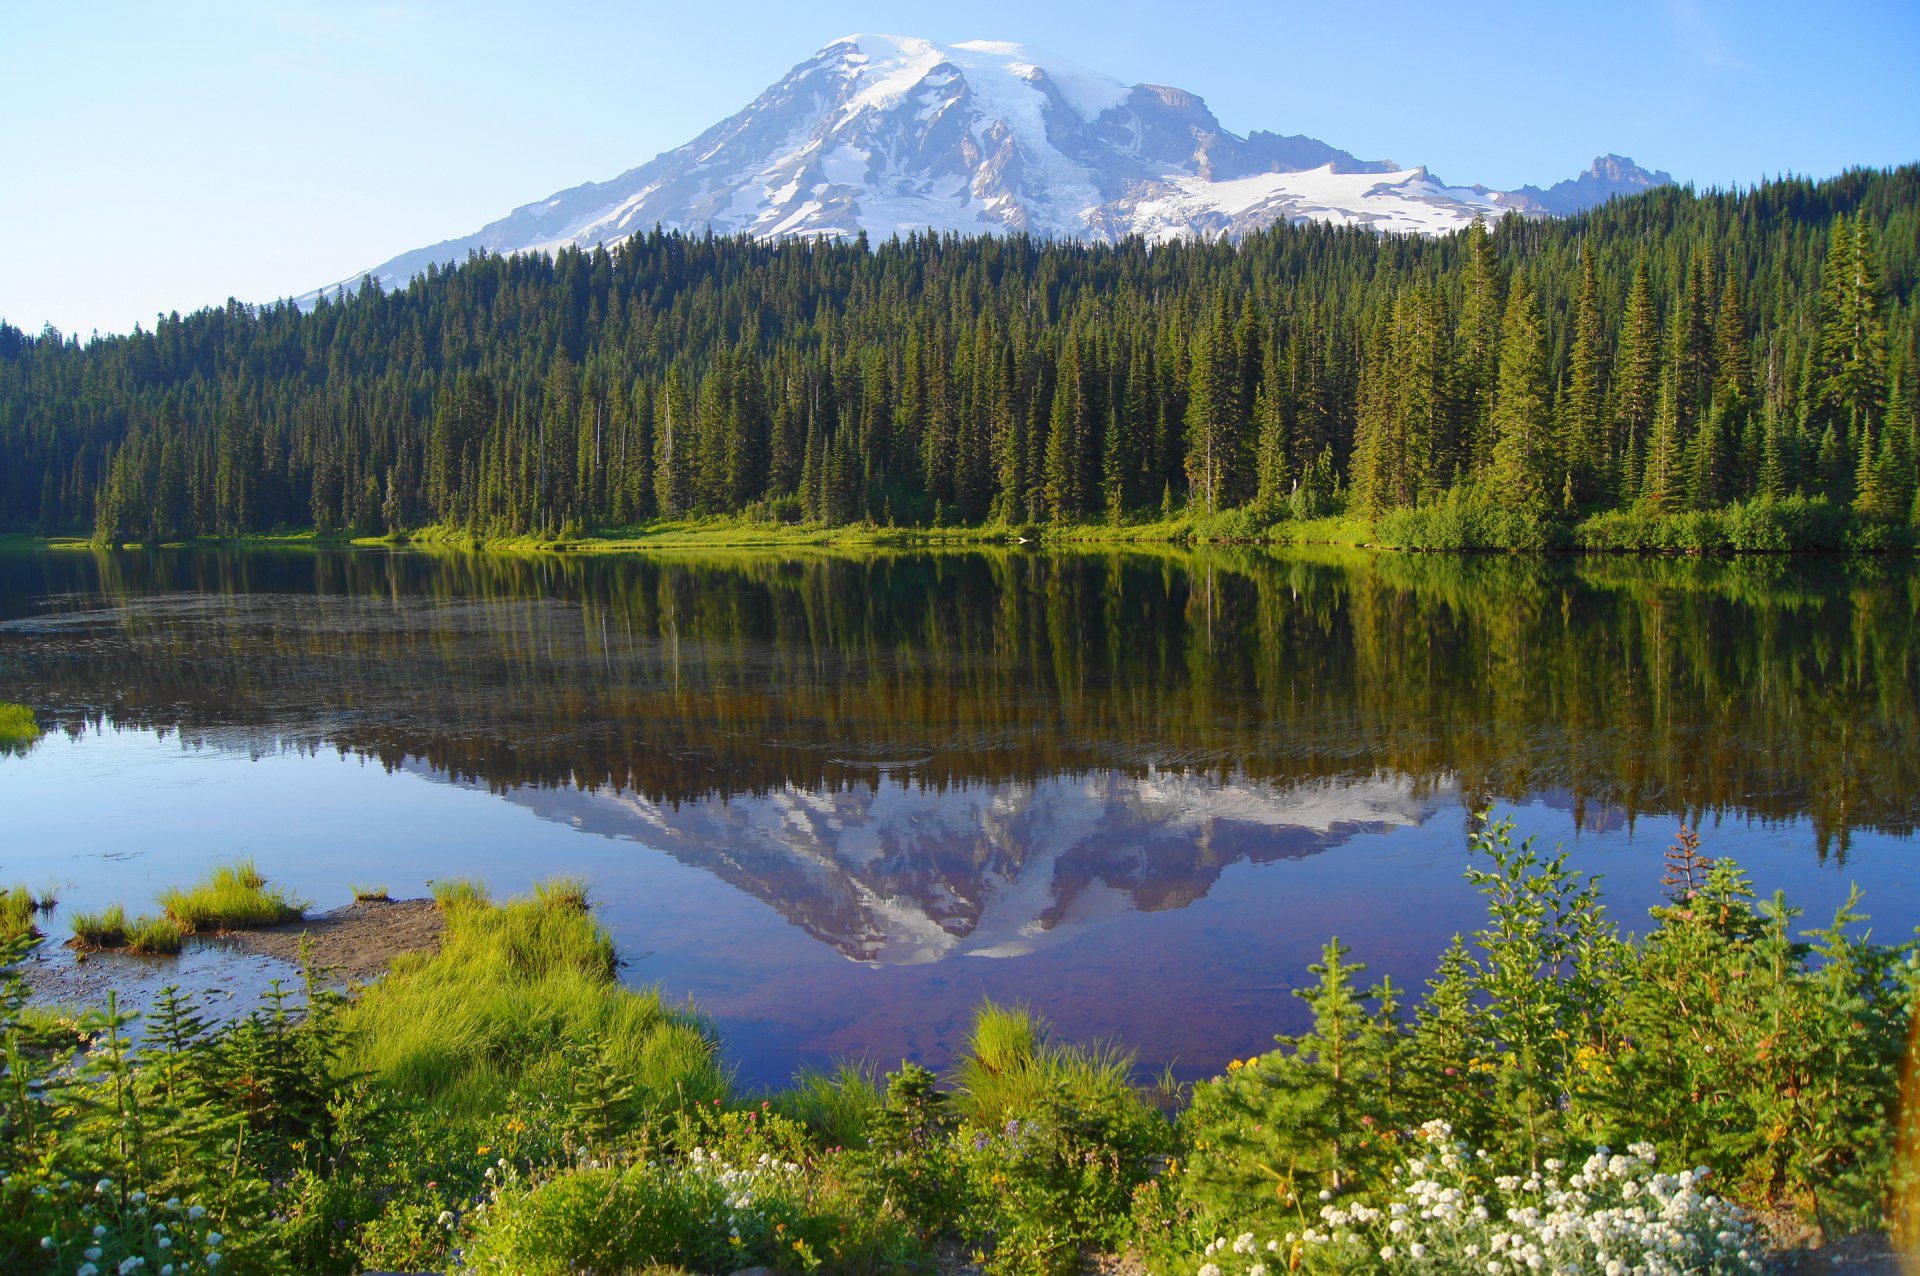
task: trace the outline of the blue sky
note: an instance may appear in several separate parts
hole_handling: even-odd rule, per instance
[[[1124,80],[1173,84],[1203,96],[1228,129],[1306,133],[1366,157],[1426,164],[1448,180],[1506,187],[1567,177],[1607,150],[1704,186],[1920,160],[1920,7],[1911,0],[1836,0],[1820,5],[1728,0],[1490,1],[1462,4],[1022,0],[932,3],[430,3],[420,0],[181,0],[168,4],[10,4],[0,19],[7,72],[0,87],[9,122],[0,170],[0,316],[21,327],[121,331],[167,310],[288,295],[353,273],[401,251],[467,232],[524,202],[637,165],[731,113],[826,41],[855,31],[1024,41]]]

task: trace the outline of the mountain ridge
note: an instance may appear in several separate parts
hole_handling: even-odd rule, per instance
[[[1243,236],[1281,220],[1370,225],[1383,230],[1438,234],[1513,210],[1527,216],[1561,215],[1673,180],[1611,153],[1571,180],[1512,191],[1446,184],[1426,168],[1365,159],[1315,138],[1256,129],[1242,136],[1225,129],[1197,93],[1156,83],[1127,84],[1028,46],[985,39],[944,45],[916,37],[857,35],[830,42],[738,111],[686,143],[603,182],[586,182],[520,206],[475,232],[404,253],[327,289],[351,287],[367,274],[389,288],[479,250],[508,253],[608,244],[651,229],[744,234],[764,239],[886,237],[913,231],[1016,233],[1109,243],[1137,235],[1152,241]]]

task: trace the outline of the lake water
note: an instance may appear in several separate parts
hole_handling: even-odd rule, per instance
[[[778,1084],[798,1065],[845,1057],[943,1064],[980,997],[1028,1002],[1074,1038],[1111,1037],[1192,1077],[1302,1025],[1294,988],[1334,933],[1372,970],[1417,986],[1450,936],[1479,922],[1479,901],[1463,878],[1470,811],[1490,803],[1606,880],[1613,914],[1635,929],[1658,898],[1663,852],[1682,819],[1819,919],[1859,884],[1884,939],[1920,924],[1914,829],[1920,808],[1920,579],[1909,564],[1773,559],[1720,562],[1202,551],[516,557],[297,550],[131,554],[0,552],[0,698],[31,704],[49,733],[24,755],[0,756],[0,882],[63,883],[61,913],[121,900],[132,908],[240,853],[322,909],[346,902],[352,881],[419,895],[435,877],[482,876],[501,895],[558,871],[585,874],[635,983],[653,983],[713,1015],[746,1080]],[[219,954],[190,953],[187,974],[219,967]]]

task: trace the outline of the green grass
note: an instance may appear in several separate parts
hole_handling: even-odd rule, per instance
[[[43,734],[32,709],[27,706],[15,703],[0,701],[0,753],[33,744]]]
[[[88,911],[76,913],[71,921],[75,945],[85,949],[101,949],[119,947],[127,941],[128,921],[124,908],[117,903],[97,912]]]
[[[868,1127],[874,1115],[884,1106],[884,1095],[872,1073],[854,1064],[841,1062],[830,1071],[807,1069],[797,1073],[790,1088],[773,1096],[775,1107],[784,1115],[804,1125],[822,1144],[855,1149],[866,1145]]]
[[[657,991],[635,991],[618,984],[613,941],[578,901],[585,891],[577,881],[549,885],[538,895],[493,907],[471,881],[435,884],[447,919],[439,953],[404,955],[346,1011],[352,1045],[344,1066],[370,1075],[409,1099],[429,1101],[456,1112],[479,1113],[499,1106],[516,1087],[566,1092],[574,1074],[566,1052],[597,1043],[600,1062],[650,1104],[670,1105],[722,1097],[730,1086],[709,1027],[689,1012],[667,1008]]]
[[[354,883],[349,885],[354,903],[369,902],[389,902],[391,897],[386,883],[374,884]]]
[[[467,909],[491,907],[491,896],[484,882],[470,878],[454,878],[431,883],[433,898],[440,911],[451,914]]]
[[[549,878],[535,884],[534,889],[535,900],[547,907],[585,911],[589,908],[588,885],[583,877],[562,874]]]
[[[268,926],[301,918],[304,906],[277,889],[271,889],[250,858],[215,867],[202,881],[189,888],[170,888],[157,898],[166,915],[184,932]]]
[[[1137,1093],[1132,1081],[1134,1055],[1100,1044],[1085,1046],[1055,1041],[1045,1022],[1024,1007],[1006,1007],[988,1000],[978,1006],[965,1053],[954,1070],[960,1111],[975,1124],[988,1127],[1000,1125],[1009,1118],[1033,1116],[1060,1099],[1086,1105],[1100,1099],[1133,1103]]]
[[[39,938],[41,933],[33,922],[37,911],[35,898],[25,885],[21,884],[0,892],[0,942],[13,940]]]
[[[146,955],[175,955],[182,949],[183,937],[180,928],[165,916],[143,915],[126,928],[126,945],[130,952]]]

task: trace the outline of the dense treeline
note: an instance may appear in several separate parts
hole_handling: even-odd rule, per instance
[[[1318,226],[1280,226],[1237,243],[1091,246],[1011,238],[772,244],[651,233],[606,250],[470,260],[389,294],[372,285],[312,307],[230,305],[89,343],[0,326],[0,527],[148,540],[296,526],[375,533],[439,522],[491,532],[609,526],[710,511],[829,522],[1073,521],[1245,507],[1270,520],[1350,509],[1372,517],[1464,493],[1535,524],[1618,507],[1661,514],[1804,496],[1847,510],[1864,525],[1908,526],[1915,518],[1915,282],[1920,273],[1920,166],[1717,194],[1665,188],[1561,222],[1506,221],[1435,240]]]

